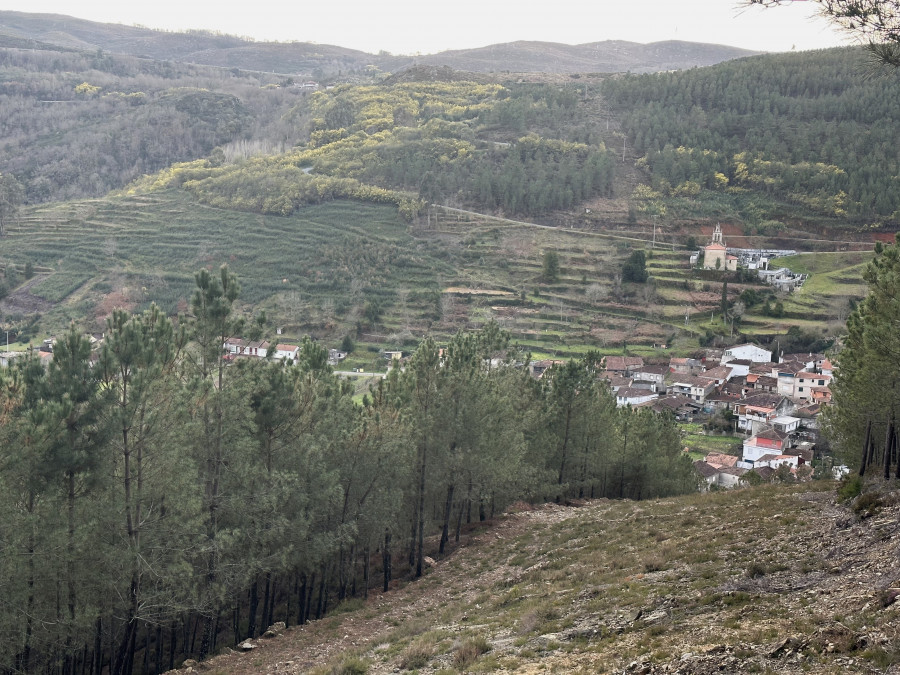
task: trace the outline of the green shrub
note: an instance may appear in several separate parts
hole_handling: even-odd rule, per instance
[[[369,670],[369,663],[361,658],[354,656],[347,657],[338,665],[332,668],[330,675],[365,675]]]
[[[429,643],[421,640],[417,640],[409,645],[404,651],[399,664],[402,669],[407,670],[425,667],[434,654],[434,647]]]
[[[480,636],[473,639],[468,640],[460,645],[454,650],[453,657],[453,663],[455,667],[463,669],[469,667],[476,661],[478,657],[490,651],[491,647],[490,643],[483,637]]]
[[[851,500],[861,494],[863,483],[862,477],[856,474],[844,477],[840,484],[837,493],[839,501],[846,502]]]
[[[866,518],[875,514],[883,504],[881,498],[875,493],[870,492],[860,495],[853,504],[853,511],[862,518]]]

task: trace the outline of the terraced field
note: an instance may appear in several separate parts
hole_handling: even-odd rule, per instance
[[[137,310],[154,301],[170,314],[187,311],[197,268],[228,264],[241,280],[243,309],[248,315],[264,309],[272,326],[285,327],[285,341],[309,333],[335,344],[346,334],[357,339],[357,365],[378,364],[378,348],[412,348],[427,332],[441,337],[495,319],[511,332],[515,341],[538,358],[577,356],[594,347],[604,352],[669,356],[655,345],[667,344],[680,354],[695,349],[706,329],[721,330],[721,280],[691,270],[684,250],[648,250],[649,284],[622,282],[621,265],[634,247],[644,247],[641,237],[613,233],[557,228],[436,210],[412,226],[400,221],[394,208],[340,200],[306,208],[287,218],[215,209],[197,204],[185,193],[172,191],[48,205],[29,209],[0,241],[0,259],[20,269],[29,261],[40,275],[26,289],[41,315],[38,332],[51,333],[76,320],[90,330],[102,330],[104,318],[115,305]],[[787,266],[813,275],[801,291],[783,299],[785,315],[777,319],[760,315],[761,307],[751,308],[745,314],[741,331],[766,335],[787,330],[792,324],[821,333],[846,316],[850,298],[864,295],[860,274],[868,253],[816,253],[782,261]],[[552,283],[542,279],[542,258],[547,249],[558,253],[561,274]],[[12,296],[0,311],[11,324],[27,322],[27,305],[15,305]],[[758,284],[729,282],[729,296],[733,301],[745,287],[763,290]]]

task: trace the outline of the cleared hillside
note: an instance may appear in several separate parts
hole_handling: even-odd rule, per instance
[[[900,581],[894,550],[900,513],[894,492],[884,492],[873,511],[836,504],[832,483],[815,483],[800,487],[771,486],[652,502],[589,502],[577,508],[549,505],[508,515],[470,533],[459,548],[429,570],[425,579],[340,606],[329,617],[271,639],[259,639],[249,654],[228,654],[212,659],[204,669],[224,673],[444,672],[567,673],[714,673],[718,672],[845,673],[893,672],[898,656],[898,607],[894,602]]]

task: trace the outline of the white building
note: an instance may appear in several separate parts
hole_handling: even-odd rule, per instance
[[[748,360],[754,363],[767,363],[771,362],[772,356],[772,352],[752,344],[748,343],[727,348],[724,352],[720,362],[723,365],[732,360]]]

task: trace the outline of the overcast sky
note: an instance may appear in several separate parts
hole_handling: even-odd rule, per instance
[[[645,43],[671,39],[722,44],[763,51],[805,50],[847,44],[847,39],[815,16],[816,2],[802,0],[774,9],[742,8],[737,0],[521,0],[242,0],[57,0],[0,0],[0,9],[28,12],[64,14],[90,20],[171,30],[204,29],[265,40],[317,42],[358,49],[372,53],[384,50],[397,54],[428,53],[521,40],[536,40],[578,44],[614,39]]]

